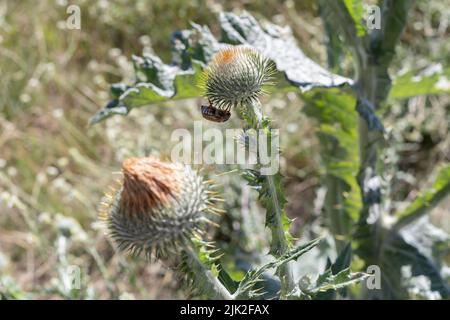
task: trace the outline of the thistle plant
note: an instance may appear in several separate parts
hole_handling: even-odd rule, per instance
[[[165,163],[156,158],[133,158],[125,160],[122,167],[123,176],[113,194],[109,195],[101,214],[111,237],[120,249],[136,255],[143,253],[148,257],[155,256],[159,258],[178,257],[178,270],[182,273],[186,283],[197,293],[220,299],[239,299],[260,297],[265,291],[258,286],[264,273],[274,268],[280,280],[279,298],[301,298],[302,294],[299,285],[295,283],[289,262],[296,259],[313,248],[319,243],[319,238],[296,248],[292,246],[292,238],[289,233],[289,222],[284,211],[285,200],[282,189],[280,174],[270,175],[261,175],[258,170],[242,170],[242,174],[251,186],[258,190],[262,204],[266,209],[266,226],[272,231],[271,252],[275,260],[259,268],[252,268],[237,286],[218,261],[220,256],[212,244],[203,239],[203,226],[210,222],[208,214],[220,211],[212,205],[218,196],[208,189],[208,185],[190,167],[181,164]],[[268,119],[263,116],[259,96],[264,93],[263,86],[269,84],[274,71],[273,64],[256,50],[242,46],[225,48],[217,53],[202,74],[202,85],[204,89],[204,95],[214,107],[224,110],[239,109],[238,115],[244,120],[244,136],[247,129],[262,129],[266,134],[266,138],[270,139],[271,133]]]
[[[241,176],[258,192],[260,201],[266,212],[265,226],[270,230],[270,262],[257,267],[250,267],[239,281],[231,277],[222,265],[219,253],[200,233],[199,223],[207,222],[208,194],[193,187],[194,175],[187,174],[186,167],[171,165],[153,168],[137,180],[133,173],[143,170],[124,168],[124,180],[109,203],[106,218],[111,234],[121,248],[163,256],[169,252],[180,253],[181,261],[180,267],[185,279],[207,297],[229,299],[260,298],[262,291],[271,291],[264,276],[273,271],[276,275],[276,291],[269,296],[284,299],[333,299],[341,296],[361,298],[373,297],[406,298],[410,289],[401,282],[403,270],[409,265],[412,277],[425,277],[430,280],[429,296],[450,297],[450,289],[444,277],[445,264],[440,258],[448,251],[449,237],[426,221],[426,214],[450,193],[450,168],[447,164],[437,174],[432,188],[416,198],[404,211],[392,214],[387,212],[383,189],[383,141],[388,138],[377,110],[381,110],[389,97],[408,98],[409,87],[437,85],[437,75],[417,81],[408,73],[392,84],[387,70],[394,56],[396,43],[406,22],[406,14],[412,2],[405,0],[383,2],[381,30],[366,30],[363,22],[361,1],[320,2],[330,45],[336,45],[342,41],[335,31],[340,31],[355,60],[355,81],[328,71],[307,57],[296,44],[296,40],[273,24],[263,27],[249,14],[221,13],[220,19],[223,35],[221,42],[217,41],[207,27],[193,24],[192,29],[174,35],[174,65],[165,65],[154,55],[135,58],[136,84],[114,84],[111,88],[113,100],[93,117],[92,124],[115,114],[127,114],[134,108],[161,101],[203,96],[209,100],[208,112],[219,108],[227,117],[220,125],[226,127],[229,114],[237,115],[242,121],[243,133],[240,140],[250,153],[248,141],[254,138],[251,129],[262,131],[269,142],[273,138],[272,123],[264,113],[260,99],[266,85],[274,85],[281,92],[290,91],[300,93],[305,105],[301,111],[318,122],[316,130],[320,142],[323,171],[323,186],[326,192],[321,210],[319,232],[310,228],[311,238],[324,234],[329,248],[319,248],[320,240],[311,240],[299,246],[289,232],[290,221],[285,213],[285,199],[281,172],[266,175],[258,164],[252,169],[240,169]],[[340,289],[366,279],[365,268],[372,265],[380,267],[382,287],[368,293],[364,288],[348,291]],[[316,267],[316,273],[297,279],[296,272],[308,264],[308,259],[300,256],[314,248],[316,254],[309,264]],[[192,212],[193,206],[179,207],[181,199],[200,205]],[[443,93],[449,91],[435,86],[430,93]],[[339,60],[329,56],[330,68],[339,69],[333,62]],[[148,190],[160,190],[150,196]],[[148,200],[135,203],[137,197]],[[215,121],[216,112],[208,118]],[[277,153],[281,150],[268,150]]]

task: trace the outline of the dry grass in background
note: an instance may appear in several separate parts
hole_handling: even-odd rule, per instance
[[[82,10],[82,30],[68,31],[63,28],[68,1],[37,1],[1,1],[0,6],[0,134],[0,294],[7,292],[12,298],[182,298],[183,294],[170,270],[157,263],[151,264],[114,254],[114,249],[104,236],[97,222],[97,209],[104,192],[112,182],[111,172],[117,171],[124,157],[154,153],[166,150],[172,129],[192,126],[192,120],[202,120],[195,100],[172,102],[136,110],[127,118],[115,117],[98,126],[88,128],[88,120],[108,99],[109,83],[129,77],[131,73],[130,55],[143,50],[156,53],[169,62],[171,31],[188,27],[189,21],[208,24],[217,35],[216,15],[221,9],[249,10],[258,17],[291,26],[304,51],[325,66],[326,60],[322,27],[312,0],[296,4],[292,1],[266,1],[251,5],[246,1],[229,1],[224,8],[218,1],[134,1],[132,5],[125,1],[75,1]],[[394,106],[398,112],[388,113],[387,126],[397,123],[392,129],[398,137],[402,168],[407,174],[402,191],[403,196],[412,197],[437,162],[448,162],[450,146],[449,129],[449,97],[419,97],[405,102],[406,108],[413,111],[405,116],[404,105]],[[267,113],[272,115],[276,122],[289,118],[289,123],[283,122],[282,130],[283,162],[290,162],[291,171],[285,173],[289,200],[288,215],[300,217],[294,228],[297,235],[301,232],[301,226],[314,216],[314,204],[320,172],[317,144],[313,132],[315,126],[300,113],[302,102],[295,94],[285,96],[277,93],[269,102]],[[435,13],[446,9],[444,3],[421,1],[417,7],[404,37],[397,64],[398,69],[424,65],[431,61],[449,62],[448,30],[435,21]],[[82,290],[67,291],[63,284],[72,264],[82,267]],[[448,200],[434,212],[434,221],[450,231],[448,215],[450,204]],[[415,50],[415,59],[404,60],[410,50]]]

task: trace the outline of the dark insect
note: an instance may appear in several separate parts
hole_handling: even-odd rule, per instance
[[[224,122],[228,120],[230,118],[231,114],[229,110],[229,108],[225,109],[223,109],[217,108],[212,105],[211,101],[209,101],[209,105],[206,106],[204,105],[201,106],[201,112],[203,117],[208,120],[215,122]]]

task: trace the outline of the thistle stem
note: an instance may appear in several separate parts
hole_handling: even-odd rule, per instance
[[[226,289],[220,281],[200,260],[197,254],[191,246],[187,246],[184,250],[188,257],[192,265],[190,266],[192,271],[196,276],[195,278],[200,280],[198,285],[204,287],[205,291],[213,293],[212,298],[219,300],[234,300],[234,296]]]
[[[270,192],[272,201],[274,202],[274,206],[276,215],[276,232],[278,236],[278,240],[282,245],[281,249],[280,256],[288,252],[289,248],[288,242],[285,236],[285,232],[283,227],[281,215],[281,207],[279,203],[274,180],[272,175],[268,175],[266,178],[269,185]],[[283,295],[293,291],[295,288],[295,283],[292,270],[290,263],[287,263],[280,267],[279,273],[282,284],[284,284],[281,289],[284,289]]]
[[[283,224],[282,216],[283,212],[282,204],[277,193],[277,189],[281,189],[281,186],[277,186],[278,182],[274,180],[274,175],[265,175],[264,178],[266,179],[270,195],[270,198],[273,204],[274,212],[274,219],[272,223],[273,232],[271,242],[276,244],[277,249],[274,253],[278,259],[289,251],[289,242],[286,236]],[[247,116],[245,119],[248,124],[256,130],[263,130],[268,129],[264,127],[262,109],[259,101],[253,101],[246,104],[247,110]],[[281,283],[281,297],[285,296],[296,288],[291,265],[287,263],[282,266],[278,270]]]

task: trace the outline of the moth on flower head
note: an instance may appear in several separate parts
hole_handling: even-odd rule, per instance
[[[250,47],[244,46],[231,46],[218,51],[203,72],[200,84],[204,91],[204,96],[209,100],[209,106],[201,106],[202,114],[206,119],[217,122],[223,122],[229,119],[230,112],[233,107],[247,103],[254,102],[263,92],[263,86],[269,84],[275,70],[272,62],[266,58],[258,51]]]

